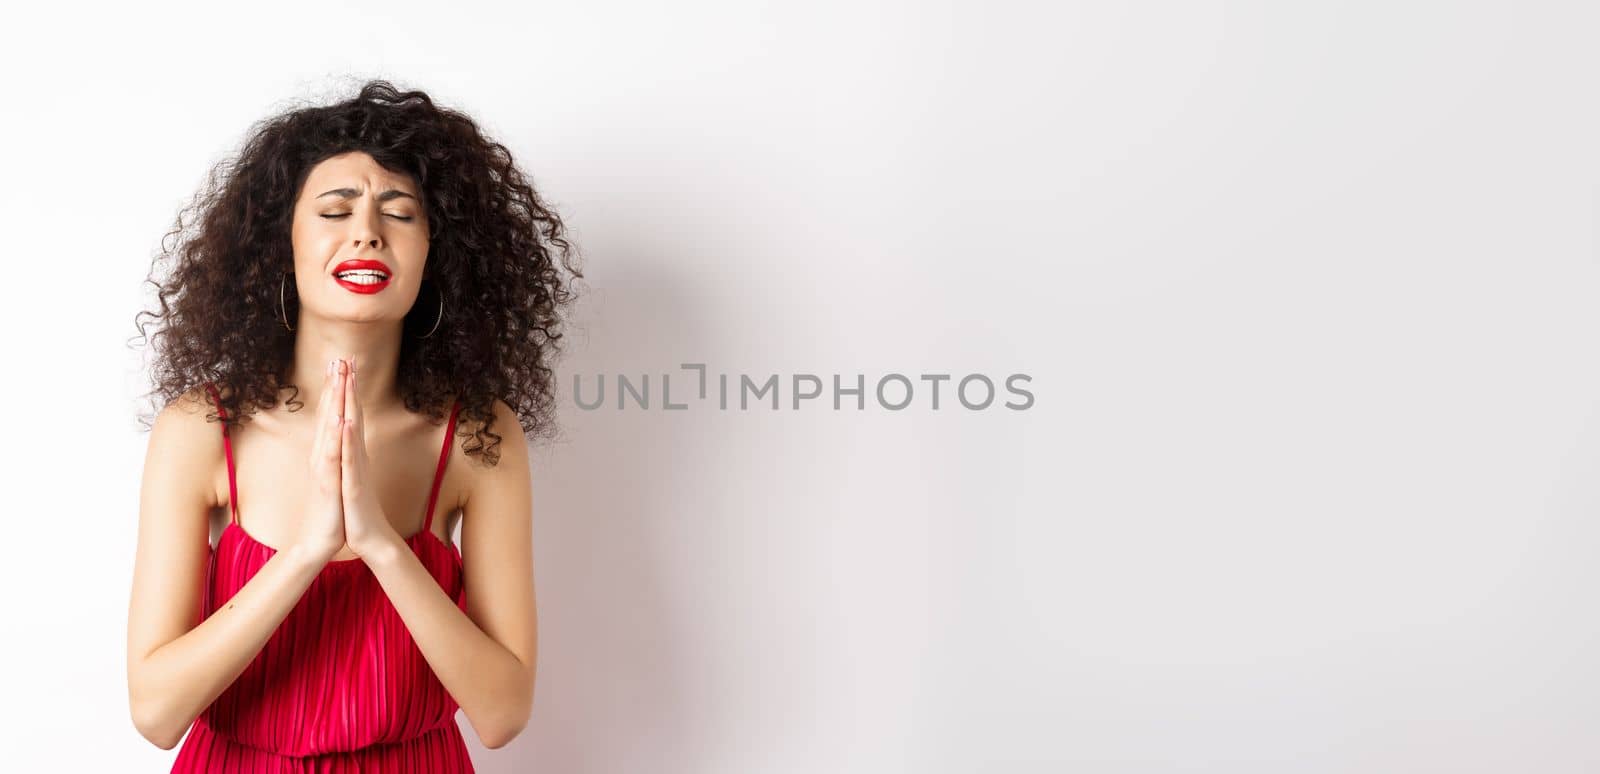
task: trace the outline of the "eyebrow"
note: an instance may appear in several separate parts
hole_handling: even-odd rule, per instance
[[[338,196],[342,199],[348,199],[358,196],[360,192],[354,188],[347,187],[330,190],[318,195],[318,199],[332,195]],[[378,195],[377,200],[381,203],[397,198],[411,198],[414,202],[417,198],[404,191],[393,189],[389,189]]]

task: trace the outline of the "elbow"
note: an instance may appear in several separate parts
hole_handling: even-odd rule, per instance
[[[529,712],[524,708],[509,714],[479,734],[480,740],[487,749],[498,749],[504,747],[517,737],[527,727]]]
[[[521,682],[521,689],[514,700],[509,703],[506,712],[479,735],[481,743],[488,749],[498,749],[507,745],[524,731],[531,715],[532,699],[532,680]]]
[[[504,747],[517,737],[525,729],[527,722],[526,715],[499,718],[492,724],[487,724],[482,728],[476,728],[481,743],[488,749],[498,749]]]
[[[187,725],[180,726],[172,722],[169,708],[162,706],[160,702],[130,694],[130,713],[133,724],[140,735],[157,747],[167,751],[175,748],[182,739],[187,729]]]
[[[170,750],[176,747],[183,737],[183,729],[178,729],[175,734],[172,724],[164,722],[158,713],[144,703],[134,705],[131,709],[132,720],[135,727],[143,738],[162,750]]]
[[[517,736],[520,735],[522,728],[515,728],[517,729],[481,736],[480,740],[487,749],[499,749],[505,746]]]

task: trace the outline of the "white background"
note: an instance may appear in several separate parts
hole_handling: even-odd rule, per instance
[[[508,146],[573,228],[590,286],[561,367],[565,438],[535,450],[533,477],[541,650],[529,729],[500,751],[470,743],[479,771],[632,774],[1166,772],[1585,772],[1600,767],[1600,621],[1596,609],[1600,444],[1596,225],[1597,13],[1589,3],[1387,2],[1356,3],[678,2],[66,5],[9,8],[0,36],[6,80],[4,140],[6,529],[3,731],[9,771],[167,771],[174,756],[139,737],[126,711],[125,632],[145,434],[134,419],[147,385],[131,336],[158,241],[212,164],[231,153],[251,123],[297,100],[342,98],[362,76],[387,77],[473,115]],[[788,410],[576,410],[572,377],[673,372],[685,361],[734,375],[1031,375],[1032,409],[940,407]]]

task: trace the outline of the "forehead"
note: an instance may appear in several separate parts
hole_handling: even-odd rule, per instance
[[[331,157],[316,164],[308,173],[302,194],[308,196],[314,196],[324,190],[336,187],[352,187],[371,193],[393,188],[415,194],[415,188],[409,175],[385,169],[366,153],[355,151]]]

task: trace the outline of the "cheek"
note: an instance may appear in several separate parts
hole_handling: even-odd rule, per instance
[[[420,238],[407,238],[392,245],[394,253],[400,264],[398,269],[414,276],[421,275],[424,271],[429,253],[429,244],[426,239]]]
[[[322,273],[338,247],[337,240],[303,232],[291,238],[293,270],[299,274],[308,276]]]

